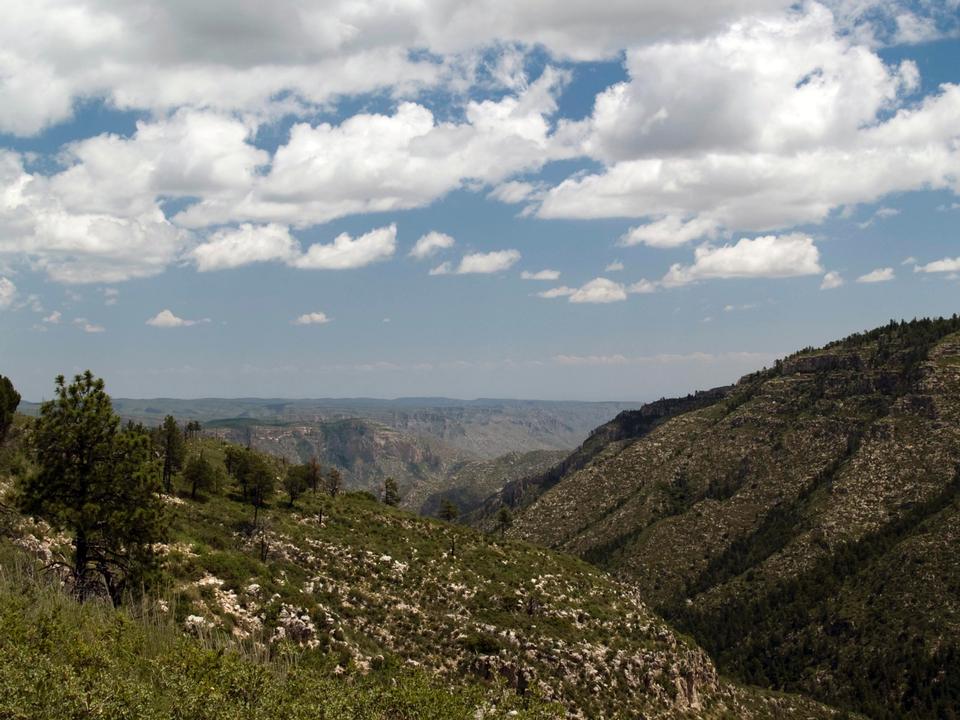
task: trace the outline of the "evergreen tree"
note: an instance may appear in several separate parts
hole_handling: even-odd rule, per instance
[[[11,381],[6,376],[0,376],[0,444],[4,440],[13,422],[15,411],[19,404],[21,397],[16,391]]]
[[[326,487],[328,494],[332,497],[336,497],[342,489],[342,475],[336,468],[332,468],[327,475],[326,480]]]
[[[455,521],[459,516],[459,509],[453,502],[448,499],[444,499],[441,504],[439,515],[440,519],[450,522]]]
[[[43,517],[52,525],[73,534],[72,575],[74,590],[81,599],[95,593],[101,581],[115,604],[119,602],[125,585],[131,580],[143,580],[153,565],[152,546],[165,534],[164,511],[155,474],[150,471],[150,436],[140,428],[121,429],[119,417],[114,412],[103,382],[88,371],[67,387],[63,375],[56,378],[56,399],[43,404],[35,428],[33,440],[38,470],[22,480],[21,499],[24,511]]]
[[[506,531],[512,526],[513,518],[511,511],[506,505],[502,505],[497,514],[497,521],[502,537],[505,536]]]
[[[316,456],[312,456],[307,466],[308,470],[307,480],[311,491],[315,493],[318,491],[323,478],[322,468]]]
[[[183,472],[184,479],[191,488],[191,499],[196,499],[197,492],[207,492],[216,488],[217,482],[217,478],[216,471],[212,464],[206,460],[201,451],[200,455],[191,457],[187,462]]]
[[[163,467],[163,485],[167,494],[172,494],[173,490],[172,478],[174,474],[182,468],[186,451],[183,434],[174,417],[167,415],[164,420],[159,430],[160,448],[164,460]]]
[[[261,455],[250,451],[246,474],[246,483],[248,494],[248,500],[253,504],[255,512],[254,517],[255,525],[259,515],[259,510],[264,507],[275,491],[277,478],[273,470]]]
[[[308,489],[310,480],[310,465],[295,465],[288,468],[283,482],[285,490],[289,497],[289,506],[292,508],[297,498],[299,497]]]
[[[397,506],[400,501],[399,487],[395,479],[391,477],[386,477],[384,484],[384,490],[383,501],[386,505]]]

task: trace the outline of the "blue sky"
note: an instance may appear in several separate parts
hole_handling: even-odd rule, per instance
[[[117,396],[443,396],[643,400],[728,382],[785,354],[896,318],[954,313],[958,308],[960,189],[960,47],[957,2],[731,0],[703,5],[656,1],[520,5],[493,0],[475,3],[312,3],[284,0],[269,7],[74,0],[13,4],[0,36],[0,367],[30,400],[49,395],[54,375],[92,368]]]

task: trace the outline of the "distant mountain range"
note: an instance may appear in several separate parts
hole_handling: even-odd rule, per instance
[[[364,398],[326,399],[260,399],[256,398],[150,399],[114,398],[114,409],[125,419],[156,426],[169,414],[182,423],[199,420],[207,433],[281,457],[296,464],[317,457],[324,466],[340,468],[347,487],[379,493],[388,475],[399,481],[405,507],[420,512],[434,513],[442,498],[452,499],[466,513],[513,478],[549,467],[584,440],[591,429],[639,403],[542,401],[499,399],[402,398],[394,400]],[[39,406],[34,403],[21,403],[21,413],[36,414]]]

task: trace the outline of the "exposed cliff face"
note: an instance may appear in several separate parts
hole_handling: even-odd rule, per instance
[[[573,552],[637,582],[647,598],[693,633],[718,658],[723,669],[752,681],[806,691],[881,716],[933,716],[960,696],[960,670],[945,659],[960,656],[959,604],[950,592],[960,586],[960,563],[950,550],[960,522],[957,467],[960,460],[960,337],[957,319],[892,326],[786,359],[771,370],[745,378],[717,402],[673,416],[637,438],[604,442],[584,465],[575,463],[514,522],[513,536]]]

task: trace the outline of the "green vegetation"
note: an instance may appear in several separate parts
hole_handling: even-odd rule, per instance
[[[897,322],[818,348],[801,351],[716,393],[710,402],[668,414],[655,407],[625,414],[598,432],[534,494],[535,502],[517,515],[508,536],[537,542],[574,553],[637,583],[659,611],[709,650],[722,671],[747,682],[804,694],[878,718],[950,718],[960,706],[960,607],[956,601],[960,580],[955,551],[960,541],[960,363],[960,318]],[[637,435],[627,429],[633,416],[663,418]]]
[[[21,398],[14,388],[11,382],[7,377],[0,375],[0,444],[5,439],[13,422],[15,412],[20,402]]]
[[[156,476],[150,466],[150,437],[141,427],[120,428],[120,419],[114,413],[103,383],[88,371],[68,386],[62,376],[56,379],[56,400],[44,403],[32,435],[38,470],[22,478],[20,501],[25,510],[49,521],[54,528],[70,531],[72,538],[72,558],[65,565],[70,573],[75,593],[82,598],[95,595],[104,587],[114,603],[118,603],[129,581],[144,582],[153,565],[153,544],[163,539],[165,524]]]
[[[335,674],[323,658],[310,658],[292,646],[270,660],[238,648],[224,637],[209,635],[197,640],[183,635],[157,608],[144,604],[119,610],[95,603],[77,604],[7,545],[0,546],[0,717],[12,720],[114,720],[125,718],[140,720],[288,720],[321,718],[371,720],[437,720],[505,717],[534,720],[558,717],[555,709],[523,699],[504,687],[475,685],[454,689],[417,670],[396,668],[368,674]]]
[[[188,437],[183,471],[171,476],[172,494],[160,495],[162,463],[138,449],[149,445],[145,431],[134,424],[120,430],[101,383],[88,374],[60,393],[31,428],[14,426],[5,459],[27,459],[3,465],[5,493],[0,525],[0,716],[17,718],[156,717],[547,718],[572,713],[598,717],[832,717],[832,711],[799,698],[760,693],[724,682],[701,650],[675,634],[645,606],[634,587],[616,581],[579,560],[525,544],[501,541],[464,527],[409,515],[365,493],[340,492],[335,472],[327,473],[319,492],[303,490],[293,504],[279,497],[271,481],[286,474],[283,462],[212,438]],[[55,569],[89,528],[63,518],[93,518],[98,532],[115,527],[127,550],[144,542],[113,516],[137,517],[117,487],[152,488],[140,501],[147,509],[163,502],[166,538],[149,543],[159,572],[147,588],[127,582],[126,592],[111,592],[117,609],[82,592],[79,604],[61,590],[57,572],[35,573],[36,564]],[[76,488],[119,500],[111,516],[89,509]],[[10,500],[43,508],[55,527],[13,511]],[[95,463],[70,465],[67,458],[97,458]],[[120,462],[115,454],[120,448],[131,449]],[[98,543],[119,550],[98,534]]]

